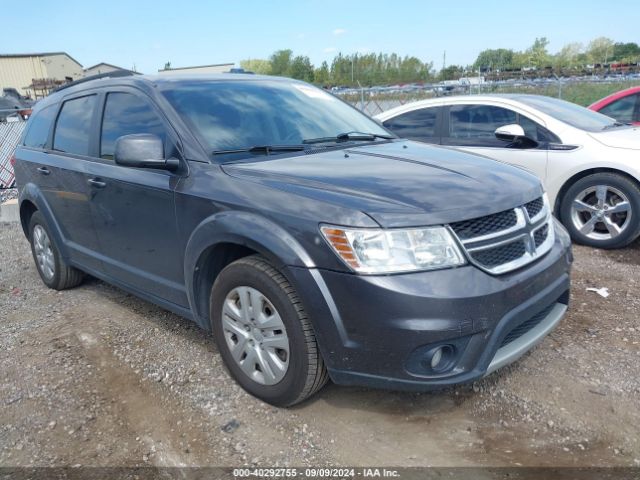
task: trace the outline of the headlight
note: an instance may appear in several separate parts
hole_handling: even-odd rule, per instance
[[[354,229],[332,226],[322,226],[321,231],[325,238],[337,254],[350,268],[359,273],[374,274],[420,271],[458,266],[466,263],[458,246],[447,229],[443,227],[434,227],[410,229]]]

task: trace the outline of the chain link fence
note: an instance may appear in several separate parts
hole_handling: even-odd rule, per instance
[[[634,86],[640,85],[640,77],[635,78],[617,78],[598,79],[568,78],[499,82],[491,82],[469,85],[432,85],[421,87],[395,88],[391,87],[383,88],[376,88],[350,89],[344,92],[335,92],[341,98],[368,115],[373,116],[395,107],[416,101],[438,97],[456,95],[485,94],[505,94],[512,93],[544,95],[563,99],[583,106],[587,106],[596,101],[612,93]]]
[[[10,161],[14,151],[18,143],[26,124],[25,120],[15,122],[0,122],[0,189],[11,188],[15,186],[15,178],[13,168]]]

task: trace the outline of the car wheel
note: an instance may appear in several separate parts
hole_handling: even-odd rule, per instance
[[[640,231],[640,190],[637,184],[622,175],[611,173],[597,173],[585,177],[574,183],[568,190],[562,200],[560,213],[562,222],[568,230],[573,240],[584,245],[608,249],[624,247],[633,241]]]
[[[218,276],[212,289],[210,301],[210,315],[215,340],[224,362],[234,379],[249,393],[272,405],[283,407],[301,402],[319,390],[328,381],[328,374],[320,354],[311,323],[293,287],[281,273],[262,256],[250,256],[231,263]]]
[[[31,217],[29,225],[29,239],[34,260],[39,274],[44,283],[50,288],[58,290],[62,290],[72,288],[80,284],[84,277],[84,273],[70,266],[64,261],[46,224],[44,218],[40,212],[35,212]]]

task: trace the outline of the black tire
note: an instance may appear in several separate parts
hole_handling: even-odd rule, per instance
[[[84,277],[84,273],[68,265],[63,259],[46,223],[42,214],[36,211],[31,217],[29,225],[29,238],[32,253],[37,270],[43,282],[50,288],[57,290],[63,290],[72,288],[78,286],[82,281]],[[36,250],[34,238],[34,230],[38,225],[46,232],[53,255],[54,264],[53,275],[48,276],[43,272],[36,255]]]
[[[607,172],[589,175],[578,180],[569,188],[562,198],[560,206],[560,219],[569,232],[573,240],[577,243],[598,248],[609,249],[621,248],[627,246],[637,238],[640,232],[640,189],[636,183],[623,175]],[[623,231],[613,238],[605,239],[592,238],[580,232],[578,228],[574,223],[572,215],[572,205],[575,199],[585,190],[600,185],[604,185],[616,189],[627,197],[631,209],[627,224]],[[596,228],[603,233],[607,233],[604,229],[604,223],[599,223]],[[616,217],[622,223],[626,217]]]
[[[301,402],[312,395],[324,386],[328,379],[328,374],[319,350],[311,323],[293,287],[281,273],[263,257],[255,255],[236,260],[221,271],[212,288],[210,300],[210,315],[214,337],[220,353],[227,368],[236,381],[250,394],[274,406],[285,407]],[[288,368],[282,379],[273,385],[266,385],[259,383],[245,374],[233,357],[224,334],[222,319],[222,311],[225,299],[237,287],[250,287],[260,291],[273,305],[282,319],[289,341]]]

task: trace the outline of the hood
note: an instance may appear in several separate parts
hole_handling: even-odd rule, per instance
[[[262,160],[257,162],[224,165],[223,169],[227,174],[261,183],[275,188],[356,209],[367,214],[384,227],[414,226],[447,223],[487,215],[523,204],[542,195],[540,180],[522,170],[479,156],[452,149],[407,141],[394,141],[389,143],[377,144]]]
[[[599,142],[609,147],[640,150],[640,127],[635,126],[633,127],[622,127],[615,129],[601,132],[589,133],[590,136]]]

